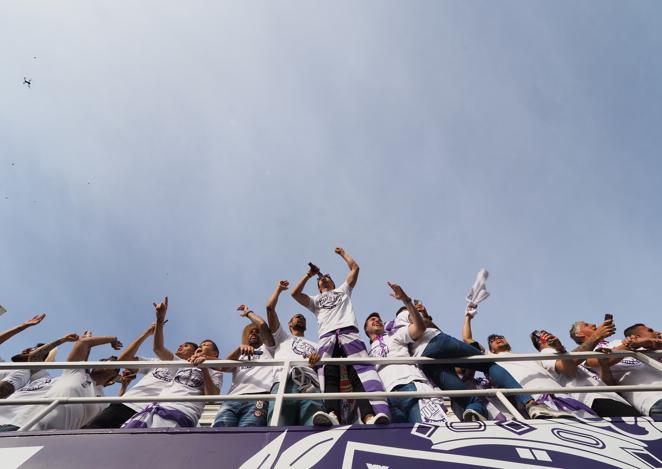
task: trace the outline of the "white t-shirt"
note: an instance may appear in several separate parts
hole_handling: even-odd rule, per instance
[[[306,359],[318,350],[318,345],[304,337],[294,336],[284,331],[280,326],[273,335],[275,343],[275,351],[273,355],[275,359],[292,359],[297,360]],[[304,365],[296,365],[300,369],[316,383],[318,382],[317,374],[310,366]],[[279,382],[280,374],[283,367],[279,367],[275,369],[273,380],[274,383]]]
[[[139,373],[144,375],[141,379],[132,386],[123,396],[128,397],[156,396],[160,395],[163,389],[169,388],[174,378],[177,369],[171,368],[146,368],[139,369]],[[138,412],[147,407],[150,403],[140,402],[134,402],[132,403],[123,403],[128,407]],[[141,361],[156,361],[156,358],[151,358],[137,357]]]
[[[437,336],[440,332],[438,329],[432,328],[426,328],[426,329],[422,336],[417,340],[409,345],[409,350],[412,357],[421,357],[425,349],[433,337]],[[409,312],[405,310],[401,312],[396,316],[395,325],[396,327],[403,326],[407,326],[411,323],[409,317]]]
[[[34,426],[32,430],[42,430],[57,429],[68,430],[79,429],[106,407],[108,403],[94,403],[92,404],[70,404],[58,406]],[[104,395],[102,386],[97,386],[85,369],[72,369],[63,371],[61,376],[56,379],[53,384],[43,397],[100,397]],[[32,417],[34,413],[23,416],[28,418]],[[42,409],[36,409],[37,412]]]
[[[30,382],[9,396],[6,400],[24,399],[39,398],[44,396],[52,386],[56,378],[52,378],[45,370],[40,370],[32,375]],[[18,419],[18,415],[27,413],[37,407],[43,410],[43,406],[30,406],[20,405],[10,406],[0,406],[0,425],[11,424],[21,427],[28,419]]]
[[[615,381],[617,385],[662,385],[662,373],[632,357],[626,357],[618,363],[610,368]],[[621,392],[622,396],[643,415],[649,415],[650,408],[658,401],[662,399],[662,391],[642,391],[640,392]],[[611,348],[621,345],[622,340],[617,340],[609,343],[606,347]]]
[[[370,344],[369,356],[374,357],[410,357],[409,349],[408,345],[413,342],[408,330],[408,326],[397,327],[396,325],[390,332],[376,338]],[[417,380],[427,382],[426,377],[418,367],[408,364],[390,364],[386,365],[377,365],[377,370],[387,392],[393,390],[396,386],[409,383]]]
[[[204,378],[202,369],[194,366],[184,366],[180,368],[163,368],[141,369],[140,372],[146,374],[136,385],[126,392],[124,396],[187,396],[202,395],[204,391]],[[163,402],[159,404],[165,408],[180,410],[196,425],[199,419],[205,404],[204,402]],[[210,368],[209,372],[212,380],[220,389],[222,385],[222,372]],[[125,403],[132,409],[139,411],[146,407],[150,403]],[[176,361],[188,364],[185,360],[176,357]]]
[[[497,363],[509,372],[518,383],[524,388],[554,388],[559,387],[559,384],[550,373],[542,364],[540,361],[501,361]],[[487,355],[510,356],[515,355],[511,352],[501,352],[497,354],[488,353]],[[534,394],[533,397],[536,398],[541,394]]]
[[[575,376],[569,377],[557,372],[555,368],[556,360],[543,360],[541,364],[557,381],[560,386],[606,386],[606,384],[594,373],[582,365],[578,365]],[[628,403],[622,397],[613,392],[585,393],[575,393],[569,392],[568,395],[574,399],[583,403],[587,406],[591,407],[595,399],[608,399],[624,403]],[[553,355],[557,352],[552,348],[547,347],[542,350],[540,354]]]
[[[310,297],[310,301],[308,308],[316,317],[318,321],[319,331],[320,336],[332,331],[346,327],[353,326],[358,328],[358,326],[351,300],[352,289],[347,282],[343,282],[340,286],[333,290],[322,293],[322,294]]]
[[[273,367],[269,366],[241,366],[233,369],[233,378],[231,387],[227,395],[239,395],[257,393],[269,393],[273,384],[274,375],[273,374]],[[251,357],[242,355],[237,359],[247,361],[273,358],[273,354],[274,348],[262,345],[254,351],[258,352]]]
[[[13,385],[15,391],[23,387],[29,383],[31,376],[31,371],[28,369],[19,369],[15,370],[8,370],[7,374],[0,379],[0,381]]]

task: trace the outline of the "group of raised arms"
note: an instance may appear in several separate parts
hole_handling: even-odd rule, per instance
[[[555,355],[567,352],[559,337],[546,330],[533,330],[530,340],[541,356],[539,360],[490,362],[463,360],[461,364],[324,364],[324,359],[342,357],[357,359],[371,357],[426,357],[434,359],[463,358],[481,354],[513,354],[506,336],[491,333],[484,347],[471,336],[478,303],[488,296],[485,286],[487,271],[481,271],[468,297],[461,341],[438,328],[422,301],[412,300],[401,285],[388,282],[393,299],[401,304],[394,319],[385,320],[376,312],[370,314],[362,326],[367,342],[361,336],[351,298],[359,276],[359,264],[342,248],[334,249],[350,270],[340,286],[313,263],[292,289],[288,280],[278,281],[266,304],[266,319],[242,304],[237,313],[247,320],[239,345],[224,359],[242,361],[247,365],[228,367],[200,366],[205,360],[219,360],[219,348],[213,340],[184,342],[173,351],[166,346],[164,329],[167,322],[168,298],[154,305],[155,316],[145,331],[125,348],[116,337],[72,333],[49,343],[40,343],[11,357],[13,362],[44,362],[53,360],[55,349],[64,342],[73,342],[68,362],[87,361],[91,348],[106,345],[122,352],[105,360],[145,362],[141,369],[66,369],[56,378],[43,369],[0,370],[0,399],[11,399],[103,396],[103,387],[120,382],[120,396],[139,397],[219,395],[224,372],[232,375],[228,396],[276,394],[282,385],[285,393],[305,393],[308,399],[284,400],[278,424],[328,426],[343,424],[441,423],[450,418],[442,399],[426,397],[402,397],[330,400],[315,399],[316,392],[396,392],[501,388],[556,389],[581,386],[603,386],[595,392],[579,393],[512,394],[509,407],[494,397],[452,397],[452,412],[462,421],[513,419],[512,408],[529,418],[580,418],[649,416],[657,420],[662,417],[662,391],[607,392],[603,388],[610,385],[662,384],[662,373],[629,355],[609,354],[611,350],[662,350],[661,333],[641,323],[626,328],[623,339],[607,341],[616,331],[611,314],[599,325],[580,320],[571,325],[570,336],[576,346],[572,351],[605,351],[601,357],[584,360]],[[34,425],[34,417],[44,407],[35,405],[0,405],[0,431],[18,430],[29,422],[33,430],[63,429],[191,427],[198,425],[205,402],[156,402],[95,403],[59,405]],[[245,398],[222,401],[213,423],[213,427],[264,426],[270,423],[275,401]],[[317,318],[319,334],[315,341],[306,337],[307,323],[305,315],[296,313],[284,324],[277,314],[277,303],[285,290]],[[251,366],[251,361],[271,358],[299,362],[286,374],[272,366]],[[44,313],[0,334],[0,344],[45,319]],[[146,358],[138,354],[141,347],[150,337],[154,357]],[[152,360],[181,362],[179,367],[150,367]],[[304,292],[310,279],[316,278],[317,290],[313,296]]]

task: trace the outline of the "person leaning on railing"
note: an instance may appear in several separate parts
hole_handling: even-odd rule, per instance
[[[196,344],[189,342],[180,345],[175,353],[166,347],[163,332],[168,306],[168,296],[159,304],[154,303],[156,318],[153,340],[153,351],[160,360],[181,362],[181,367],[175,369],[168,385],[160,387],[160,395],[183,397],[196,396],[207,394],[218,394],[222,381],[222,372],[212,369],[202,369],[197,366],[208,358]],[[196,426],[204,408],[204,402],[200,401],[160,402],[155,401],[149,404],[122,424],[122,428],[163,428],[192,427]],[[217,347],[212,341],[207,341],[211,343],[208,353],[211,358],[218,358]]]
[[[273,358],[274,347],[275,343],[272,335],[264,320],[242,303],[238,308],[241,316],[248,319],[252,322],[243,329],[241,343],[234,351],[227,356],[225,360],[233,360],[248,361]],[[254,400],[245,400],[223,401],[212,425],[214,427],[248,427],[265,426],[267,422],[267,409],[265,401],[258,399]],[[227,395],[269,394],[273,383],[273,369],[269,366],[243,366],[231,368],[224,368],[223,371],[232,372],[232,384]]]
[[[392,320],[386,329],[379,313],[374,312],[369,315],[364,324],[364,330],[370,341],[370,347],[369,356],[374,357],[410,357],[408,346],[421,337],[425,330],[425,323],[409,297],[398,284],[387,283],[393,291],[392,296],[404,304],[412,320],[410,324],[396,326]],[[426,377],[417,366],[409,364],[389,364],[376,366],[378,373],[387,391],[428,391],[432,390]],[[417,423],[422,421],[419,403],[419,399],[414,397],[391,397],[387,400],[390,407],[393,423]]]
[[[305,338],[306,324],[306,318],[301,314],[294,314],[288,323],[289,333],[284,331],[276,311],[276,307],[280,294],[289,288],[289,281],[281,280],[269,299],[266,307],[268,324],[275,343],[274,358],[295,360],[308,359],[317,360],[317,344]],[[320,389],[317,374],[311,366],[297,365],[290,369],[285,387],[285,393],[305,393],[310,394],[311,399],[301,400],[284,400],[282,406],[279,425],[313,425],[314,416],[323,409],[323,401],[313,399],[315,393],[319,393]],[[274,372],[274,383],[271,389],[271,394],[277,394],[280,384],[281,368],[277,368]],[[268,421],[270,421],[274,410],[275,401],[271,400],[268,404]]]
[[[582,365],[582,359],[568,359],[542,360],[541,364],[554,378],[560,386],[566,387],[589,386],[605,386],[607,382],[613,382],[607,361],[609,357],[605,356],[605,358],[600,360],[600,377]],[[590,411],[599,417],[614,417],[637,416],[641,415],[619,395],[613,392],[574,393],[569,390],[569,396],[587,407],[586,411]],[[531,333],[530,338],[535,348],[543,355],[553,355],[557,353],[566,353],[566,349],[558,338],[545,330],[536,330]],[[573,351],[587,351],[581,349]]]
[[[26,370],[0,370],[0,399],[6,398],[19,389],[26,385],[29,381],[30,373]],[[42,313],[12,328],[0,333],[0,344],[2,344],[17,334],[29,328],[39,324],[47,315]],[[44,345],[42,342],[37,347]],[[0,356],[0,362],[4,360]]]

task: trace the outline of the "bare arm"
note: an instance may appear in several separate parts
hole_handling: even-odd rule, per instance
[[[74,345],[67,359],[68,362],[85,361],[88,359],[91,348],[105,344],[110,344],[115,350],[119,350],[122,346],[121,342],[115,336],[98,336],[94,337],[84,337],[78,340]]]
[[[346,281],[351,288],[354,288],[357,282],[359,274],[359,266],[355,260],[345,252],[344,248],[337,247],[334,252],[339,255],[344,259],[348,266],[350,270],[346,278]]]
[[[477,309],[476,305],[469,304],[465,312],[465,317],[462,332],[463,341],[468,344],[471,344],[475,342],[474,337],[473,339],[472,332],[471,321],[474,317],[472,313],[476,314],[475,313],[476,309]]]
[[[153,342],[153,350],[159,359],[164,360],[172,360],[176,357],[170,350],[165,347],[163,329],[168,306],[168,297],[166,296],[163,302],[158,304],[154,303],[153,304],[155,308],[156,320]]]
[[[309,269],[307,273],[303,276],[295,286],[291,294],[294,299],[300,304],[305,307],[308,308],[310,304],[310,297],[306,294],[302,292],[308,280],[319,273],[319,268],[313,264],[309,264]]]
[[[33,317],[33,318],[22,323],[15,327],[0,333],[0,345],[6,341],[15,335],[19,333],[28,328],[38,324],[46,317],[46,313],[42,313]]]
[[[211,376],[211,374],[208,368],[202,368],[203,377],[204,381],[204,395],[217,395],[220,393],[220,389],[214,382]]]
[[[264,320],[258,315],[248,308],[248,306],[242,304],[238,308],[241,316],[247,318],[259,329],[260,335],[264,344],[269,347],[273,347],[275,343],[273,336],[269,328]]]
[[[75,342],[79,340],[79,336],[75,333],[71,333],[50,343],[44,345],[32,351],[28,355],[28,361],[45,361],[46,356],[50,353],[50,351],[66,342]]]
[[[410,324],[408,327],[408,331],[409,335],[414,341],[420,338],[424,333],[426,328],[421,315],[412,302],[410,298],[399,285],[388,282],[388,286],[393,290],[392,297],[403,302],[409,312]]]
[[[139,349],[143,342],[149,337],[153,335],[157,324],[153,323],[138,337],[127,347],[122,351],[118,357],[118,361],[129,361],[135,359]]]
[[[616,384],[610,369],[609,361],[608,359],[598,360],[599,364],[599,374],[600,378],[605,384],[610,385],[614,385]]]
[[[287,290],[289,286],[289,281],[281,280],[278,284],[276,288],[270,297],[266,306],[267,316],[268,323],[271,333],[275,333],[280,327],[280,322],[278,316],[276,312],[276,307],[279,296],[281,292]]]

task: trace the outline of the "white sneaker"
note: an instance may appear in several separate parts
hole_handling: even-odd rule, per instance
[[[379,413],[371,417],[366,420],[365,424],[370,425],[385,425],[390,423],[390,419],[389,416],[383,413]]]
[[[313,416],[313,426],[321,426],[326,427],[339,425],[338,419],[334,412],[327,413],[322,411],[317,411]]]
[[[576,418],[572,414],[567,412],[553,409],[543,404],[536,403],[536,404],[529,405],[526,409],[529,415],[532,419],[555,418]]]
[[[464,411],[462,417],[462,421],[465,422],[470,422],[483,421],[487,419],[481,414],[477,411],[469,408]]]

